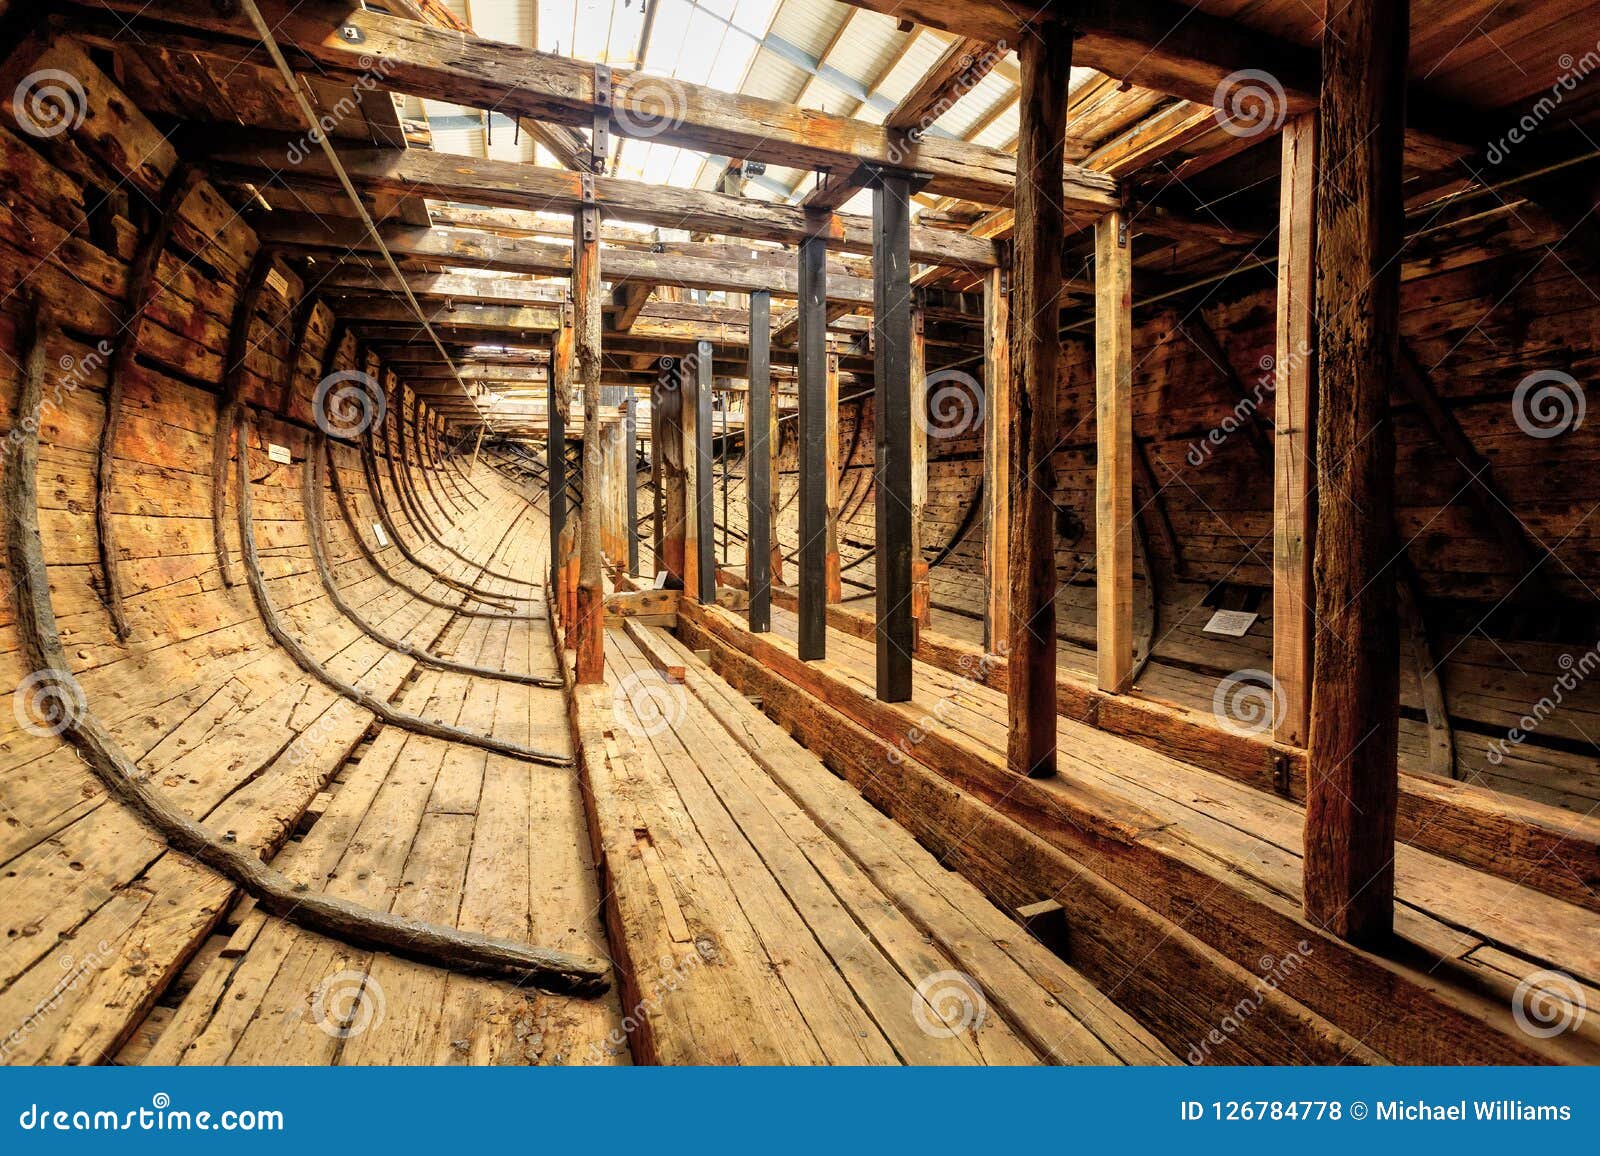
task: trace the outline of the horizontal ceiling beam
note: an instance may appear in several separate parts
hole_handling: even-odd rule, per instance
[[[611,71],[609,129],[617,135],[674,144],[779,165],[847,173],[864,161],[926,174],[931,192],[995,204],[1009,203],[1016,180],[1015,157],[1001,150],[931,135],[919,141],[880,125],[775,101],[627,70]],[[382,86],[418,96],[575,126],[592,125],[598,102],[595,66],[571,58],[427,26],[354,6],[346,0],[260,0],[259,6],[281,46],[322,73],[355,81],[372,77],[375,59],[383,61]],[[244,14],[226,15],[213,0],[89,0],[89,4],[127,19],[142,42],[238,59],[241,53],[260,53],[260,43]],[[1065,176],[1069,199],[1091,193],[1115,203],[1115,183],[1100,175],[1069,166]],[[169,45],[154,22],[205,35]]]
[[[340,149],[340,160],[354,184],[365,192],[459,200],[521,209],[570,212],[583,206],[586,186],[605,217],[651,225],[797,244],[810,235],[821,235],[827,248],[864,253],[872,252],[871,218],[845,214],[808,214],[800,208],[699,190],[652,185],[609,177],[584,178],[569,171],[415,150]],[[286,158],[292,137],[254,135],[245,143],[220,140],[195,157],[217,174],[265,186],[338,188],[338,178],[320,150],[291,166]],[[977,269],[993,268],[997,260],[992,242],[914,226],[911,230],[911,259],[920,263]]]

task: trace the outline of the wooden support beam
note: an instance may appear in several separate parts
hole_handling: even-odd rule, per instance
[[[716,569],[713,490],[713,396],[715,379],[713,375],[713,347],[709,341],[699,341],[696,347],[693,364],[696,377],[694,394],[695,412],[693,451],[695,465],[693,494],[697,557],[697,594],[700,601],[708,605],[716,603]]]
[[[912,661],[915,645],[912,562],[914,549],[912,455],[912,325],[909,246],[911,177],[903,172],[884,171],[874,180],[873,201],[876,244],[873,263],[876,297],[874,308],[874,369],[876,583],[876,696],[881,702],[905,702],[912,697]]]
[[[549,123],[588,127],[601,112],[611,133],[704,150],[737,159],[848,173],[864,161],[882,165],[903,165],[928,174],[931,192],[996,204],[1009,200],[1018,169],[1015,158],[999,149],[937,136],[914,142],[895,129],[780,102],[627,70],[611,69],[609,95],[598,94],[595,69],[588,62],[416,24],[336,0],[261,0],[260,7],[283,48],[324,75],[369,82],[375,55],[387,64],[383,84],[417,96],[530,117]],[[223,15],[210,0],[95,0],[96,6],[117,14],[120,28],[134,27],[143,42],[235,60],[257,58],[259,42],[246,18]],[[1062,167],[1072,201],[1098,212],[1115,203],[1115,182],[1088,169]]]
[[[624,428],[626,533],[627,547],[627,567],[629,575],[638,575],[640,568],[640,560],[638,526],[638,399],[630,394],[625,404],[626,416]]]
[[[796,244],[808,236],[821,235],[827,247],[851,252],[871,252],[871,219],[831,213],[816,221],[800,208],[701,190],[652,185],[610,177],[580,178],[580,174],[522,164],[414,150],[340,149],[341,163],[357,189],[367,192],[412,195],[549,211],[573,211],[582,206],[586,186],[608,216],[641,224]],[[207,151],[205,161],[211,171],[270,187],[338,188],[338,177],[318,152],[288,171],[282,168],[283,151],[295,142],[279,135],[258,144],[252,133],[249,142],[220,144]],[[984,268],[994,264],[993,241],[917,227],[911,230],[913,259],[926,264]]]
[[[652,396],[653,449],[659,461],[662,526],[657,561],[658,570],[667,572],[669,581],[688,593],[688,566],[687,469],[684,449],[688,443],[684,426],[684,367],[680,358],[664,357],[661,361],[661,378]]]
[[[612,318],[611,326],[614,331],[625,332],[632,328],[651,295],[653,286],[643,282],[634,282],[616,286],[614,290],[614,303],[618,307]]]
[[[1058,374],[1061,346],[1057,320],[1062,281],[1061,251],[1065,233],[1065,212],[1056,181],[1028,179],[1017,185],[1013,289],[1012,374],[1009,399],[1013,436],[1008,474],[1018,485],[1009,558],[1013,602],[1008,657],[1009,768],[1020,776],[1051,777],[1056,773],[1056,719],[1057,650],[1053,456],[1058,436]],[[1065,145],[1067,97],[1072,63],[1072,38],[1066,30],[1053,25],[1021,41],[1022,82],[1018,172],[1052,174],[1060,164]]]
[[[699,413],[698,398],[701,375],[696,356],[697,348],[692,346],[689,356],[680,361],[679,387],[683,396],[680,417],[682,440],[680,449],[683,473],[684,545],[684,590],[687,598],[698,599],[701,588],[700,570],[701,560],[698,495],[699,491]]]
[[[1282,139],[1276,345],[1274,372],[1272,458],[1274,479],[1273,568],[1273,648],[1274,740],[1288,746],[1305,747],[1309,736],[1311,676],[1314,641],[1312,549],[1315,538],[1316,498],[1314,489],[1317,380],[1316,329],[1318,116],[1310,112],[1285,124]]]
[[[565,324],[552,338],[551,371],[546,387],[548,430],[546,455],[550,556],[549,592],[551,602],[565,615],[565,607],[561,600],[567,515],[566,443],[566,420],[570,397],[570,370],[573,335],[571,327]]]
[[[984,283],[984,460],[983,467],[984,535],[983,558],[986,590],[984,622],[984,648],[987,653],[1002,654],[1008,652],[1011,620],[1009,559],[1013,503],[1015,491],[1011,469],[1011,363],[1009,257],[1006,263],[987,274]]]
[[[823,398],[824,414],[824,449],[823,474],[825,489],[824,503],[826,508],[824,566],[825,601],[829,606],[843,601],[839,530],[841,507],[840,417],[839,364],[837,356],[831,352],[826,355]]]
[[[1398,633],[1393,576],[1384,573],[1396,560],[1393,517],[1395,444],[1388,400],[1397,366],[1406,58],[1409,39],[1410,0],[1351,0],[1330,13],[1323,44],[1320,151],[1338,162],[1323,165],[1316,212],[1316,312],[1318,340],[1316,587],[1316,642],[1313,668],[1304,859],[1304,902],[1307,919],[1352,943],[1373,944],[1391,936],[1394,917],[1394,843],[1397,805]]]
[[[803,241],[799,249],[800,316],[798,477],[799,535],[798,560],[799,579],[798,628],[798,656],[803,660],[814,660],[826,657],[826,574],[828,466],[826,452],[828,415],[827,390],[828,374],[825,329],[825,242],[818,236]]]
[[[1121,210],[1101,218],[1095,229],[1096,318],[1095,323],[1097,423],[1096,514],[1097,686],[1107,693],[1124,693],[1131,685],[1134,650],[1133,629],[1133,473],[1132,396],[1132,248],[1127,216]]]
[[[580,548],[581,554],[577,595],[577,648],[576,677],[579,684],[597,684],[604,681],[604,594],[601,555],[602,495],[605,484],[605,463],[597,445],[585,444],[582,469],[583,497]],[[601,289],[599,255],[599,211],[591,206],[574,212],[573,274],[574,330],[574,370],[584,396],[585,431],[592,435],[599,427],[601,412]]]
[[[911,479],[911,610],[913,621],[914,640],[920,641],[922,630],[931,627],[931,598],[925,549],[930,543],[922,525],[928,496],[929,417],[926,363],[925,310],[919,306],[912,311],[909,356],[910,461]]]
[[[774,472],[772,468],[772,389],[767,338],[770,328],[770,294],[764,291],[752,294],[749,302],[751,339],[746,417],[746,488],[748,536],[746,542],[746,580],[749,593],[748,622],[752,633],[769,632],[771,625],[771,558],[775,526],[771,519]]]

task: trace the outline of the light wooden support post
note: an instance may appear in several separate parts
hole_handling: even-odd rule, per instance
[[[773,482],[772,460],[773,406],[770,367],[770,292],[761,291],[751,294],[749,305],[749,340],[748,387],[745,420],[746,439],[747,505],[746,580],[749,593],[748,624],[753,633],[768,632],[771,625],[771,559],[774,526],[771,519]]]
[[[548,437],[547,442],[547,495],[549,511],[550,572],[549,587],[552,604],[566,612],[561,599],[564,586],[564,554],[562,549],[566,535],[567,508],[566,447],[566,422],[570,400],[570,367],[572,334],[570,327],[563,326],[552,338],[550,375],[547,384]]]
[[[691,599],[699,599],[701,554],[698,509],[699,475],[699,457],[698,452],[700,375],[695,349],[691,348],[689,356],[679,361],[678,383],[681,401],[678,417],[681,439],[678,449],[683,473],[683,536],[684,542],[683,565],[684,596]]]
[[[602,309],[599,255],[599,212],[590,206],[574,213],[573,274],[574,320],[574,367],[584,393],[583,499],[580,542],[581,556],[577,596],[577,646],[576,677],[579,684],[595,684],[604,681],[604,593],[601,562],[605,463],[601,430],[600,341]]]
[[[1071,31],[1051,24],[1024,38],[1019,51],[1022,68],[1020,132],[1017,159],[1018,181],[1015,192],[1012,376],[1009,404],[1013,431],[1009,475],[1016,480],[1020,496],[1014,507],[1009,565],[1013,600],[1008,661],[1008,766],[1016,773],[1044,779],[1056,773],[1056,705],[1057,665],[1053,455],[1059,430],[1057,382],[1061,346],[1058,325],[1065,215],[1059,174],[1063,162],[1072,49]]]
[[[1406,66],[1409,36],[1409,0],[1350,0],[1331,13],[1323,38],[1319,149],[1337,162],[1323,166],[1316,210],[1316,312],[1318,347],[1316,429],[1315,621],[1304,845],[1304,902],[1307,919],[1352,942],[1371,945],[1386,940],[1393,931],[1395,830],[1398,790],[1399,647],[1394,575],[1383,572],[1395,564],[1394,475],[1395,442],[1388,404],[1397,369]]]
[[[637,399],[630,390],[626,404],[623,446],[624,460],[627,560],[627,570],[630,575],[638,575],[640,567],[640,559],[638,527],[638,412]]]
[[[928,434],[929,420],[926,363],[925,313],[919,305],[912,312],[910,348],[909,405],[912,417],[910,433],[911,501],[911,592],[914,639],[920,642],[921,631],[931,625],[931,598],[927,564],[923,550],[925,545],[923,523],[928,491]]]
[[[1287,745],[1305,747],[1308,737],[1313,639],[1311,547],[1314,537],[1315,501],[1313,488],[1316,381],[1315,334],[1316,204],[1318,117],[1314,112],[1292,118],[1283,128],[1273,414],[1274,509],[1272,621],[1273,633],[1274,740]]]
[[[824,466],[826,525],[826,540],[824,562],[826,604],[840,604],[843,599],[841,562],[839,540],[839,519],[841,512],[841,474],[839,424],[839,362],[837,354],[828,351],[825,355],[826,366],[824,380]]]
[[[1010,469],[1011,447],[1011,397],[1009,296],[1010,254],[1004,253],[1000,268],[989,271],[984,283],[984,395],[984,455],[983,462],[984,538],[983,555],[986,590],[983,643],[987,653],[1008,653],[1010,622],[1010,583],[1009,558],[1011,515],[1014,489]]]
[[[823,659],[826,652],[825,597],[827,529],[826,431],[827,425],[827,358],[825,334],[825,247],[823,237],[815,236],[802,241],[799,251],[799,475],[798,627],[797,654],[803,660]]]
[[[713,416],[713,345],[708,341],[698,341],[694,358],[695,386],[695,421],[692,451],[694,463],[693,518],[696,533],[697,595],[702,604],[714,604],[716,599],[716,567],[714,529],[712,424]]]
[[[1097,686],[1106,693],[1124,693],[1131,684],[1134,651],[1133,628],[1133,544],[1132,327],[1132,263],[1128,216],[1120,210],[1101,217],[1095,228],[1097,455],[1096,478],[1096,518]]]
[[[907,702],[912,696],[913,653],[915,648],[912,563],[914,544],[912,453],[912,317],[910,295],[909,225],[912,178],[904,172],[881,171],[873,178],[874,254],[875,509],[877,542],[876,565],[876,695],[883,702]]]

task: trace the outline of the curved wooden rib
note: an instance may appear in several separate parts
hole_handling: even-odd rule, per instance
[[[394,521],[381,488],[369,432],[363,439],[359,450],[370,499],[382,525],[401,554],[408,562],[442,584],[478,601],[504,609],[513,609],[513,604],[507,600],[510,596],[483,590],[446,574],[422,560],[406,543]]]
[[[317,430],[304,460],[302,472],[302,496],[309,532],[308,536],[314,564],[328,597],[339,611],[366,634],[388,649],[404,654],[426,666],[471,676],[555,689],[565,687],[562,680],[456,662],[383,633],[361,616],[345,600],[335,581],[328,562],[325,545],[323,515],[324,481],[322,471],[325,435]]]
[[[479,571],[480,576],[529,587],[542,588],[542,584],[504,574],[466,556],[445,541],[428,515],[406,464],[405,420],[398,408],[391,406],[396,430],[396,441],[393,447],[385,437],[386,464],[392,485],[401,499],[402,505],[410,514],[413,524],[442,550]]]
[[[1146,624],[1136,641],[1134,660],[1129,677],[1130,686],[1137,681],[1153,657],[1153,646],[1159,623],[1159,596],[1155,572],[1152,566],[1146,538],[1136,517],[1131,524],[1134,545],[1145,579],[1142,589],[1146,612],[1145,618]]]
[[[204,175],[199,168],[180,163],[169,176],[162,191],[161,217],[144,240],[128,274],[127,302],[128,314],[122,341],[118,344],[109,366],[104,419],[98,444],[95,507],[98,552],[102,567],[104,600],[118,641],[124,640],[131,634],[123,601],[116,536],[111,511],[111,499],[114,486],[115,448],[120,430],[125,379],[136,358],[144,314],[156,293],[156,272],[183,203]]]
[[[17,634],[31,663],[63,689],[58,716],[52,720],[105,787],[165,840],[170,848],[219,873],[256,900],[262,910],[310,930],[365,948],[391,952],[431,965],[529,983],[556,992],[595,997],[610,988],[608,967],[600,960],[435,925],[376,910],[310,890],[266,864],[245,847],[220,839],[148,786],[138,768],[86,704],[64,654],[50,597],[37,516],[38,432],[18,423],[24,434],[11,455],[4,486],[8,554],[17,592],[15,603]],[[24,335],[25,361],[19,396],[19,413],[31,413],[41,402],[44,361],[40,316],[31,315],[33,332]]]
[[[447,505],[457,516],[466,513],[455,500],[441,481],[436,489],[434,478],[439,471],[438,463],[432,456],[430,441],[422,429],[421,401],[419,396],[413,392],[409,409],[409,413],[418,464],[421,468],[425,485],[436,506],[443,510]]]
[[[286,630],[271,600],[259,563],[253,528],[251,483],[249,473],[249,446],[250,414],[246,407],[238,406],[233,428],[237,442],[238,517],[241,551],[248,584],[259,614],[270,635],[306,673],[349,700],[378,716],[386,723],[414,733],[460,743],[537,764],[556,767],[573,767],[574,760],[398,710],[354,684],[348,683],[329,672]]]
[[[252,320],[272,262],[271,252],[264,247],[257,249],[251,263],[246,286],[236,303],[229,339],[223,389],[219,399],[213,443],[212,478],[212,512],[214,543],[223,584],[230,588],[236,584],[228,549],[225,530],[228,478],[227,463],[232,431],[239,417],[239,400]]]
[[[285,361],[283,380],[276,409],[279,414],[287,416],[292,399],[294,383],[299,369],[299,363],[319,297],[315,291],[307,290],[296,306],[291,323],[291,342]]]
[[[518,621],[540,621],[545,619],[545,615],[506,613],[470,608],[440,599],[414,588],[398,579],[380,561],[362,536],[342,483],[338,466],[333,460],[332,440],[323,438],[329,477],[341,515],[364,558],[377,573],[392,586],[427,604],[452,611],[463,616]]]

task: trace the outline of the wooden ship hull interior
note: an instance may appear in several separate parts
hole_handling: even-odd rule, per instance
[[[0,723],[0,1047],[7,1065],[1092,1065],[1597,1064],[1600,1048],[1600,423],[1585,407],[1600,368],[1600,2],[1154,0],[1050,5],[1030,16],[999,0],[753,0],[602,5],[611,39],[584,31],[583,5],[441,0],[0,0],[0,683],[15,690]],[[746,52],[743,70],[711,66],[712,42]]]

